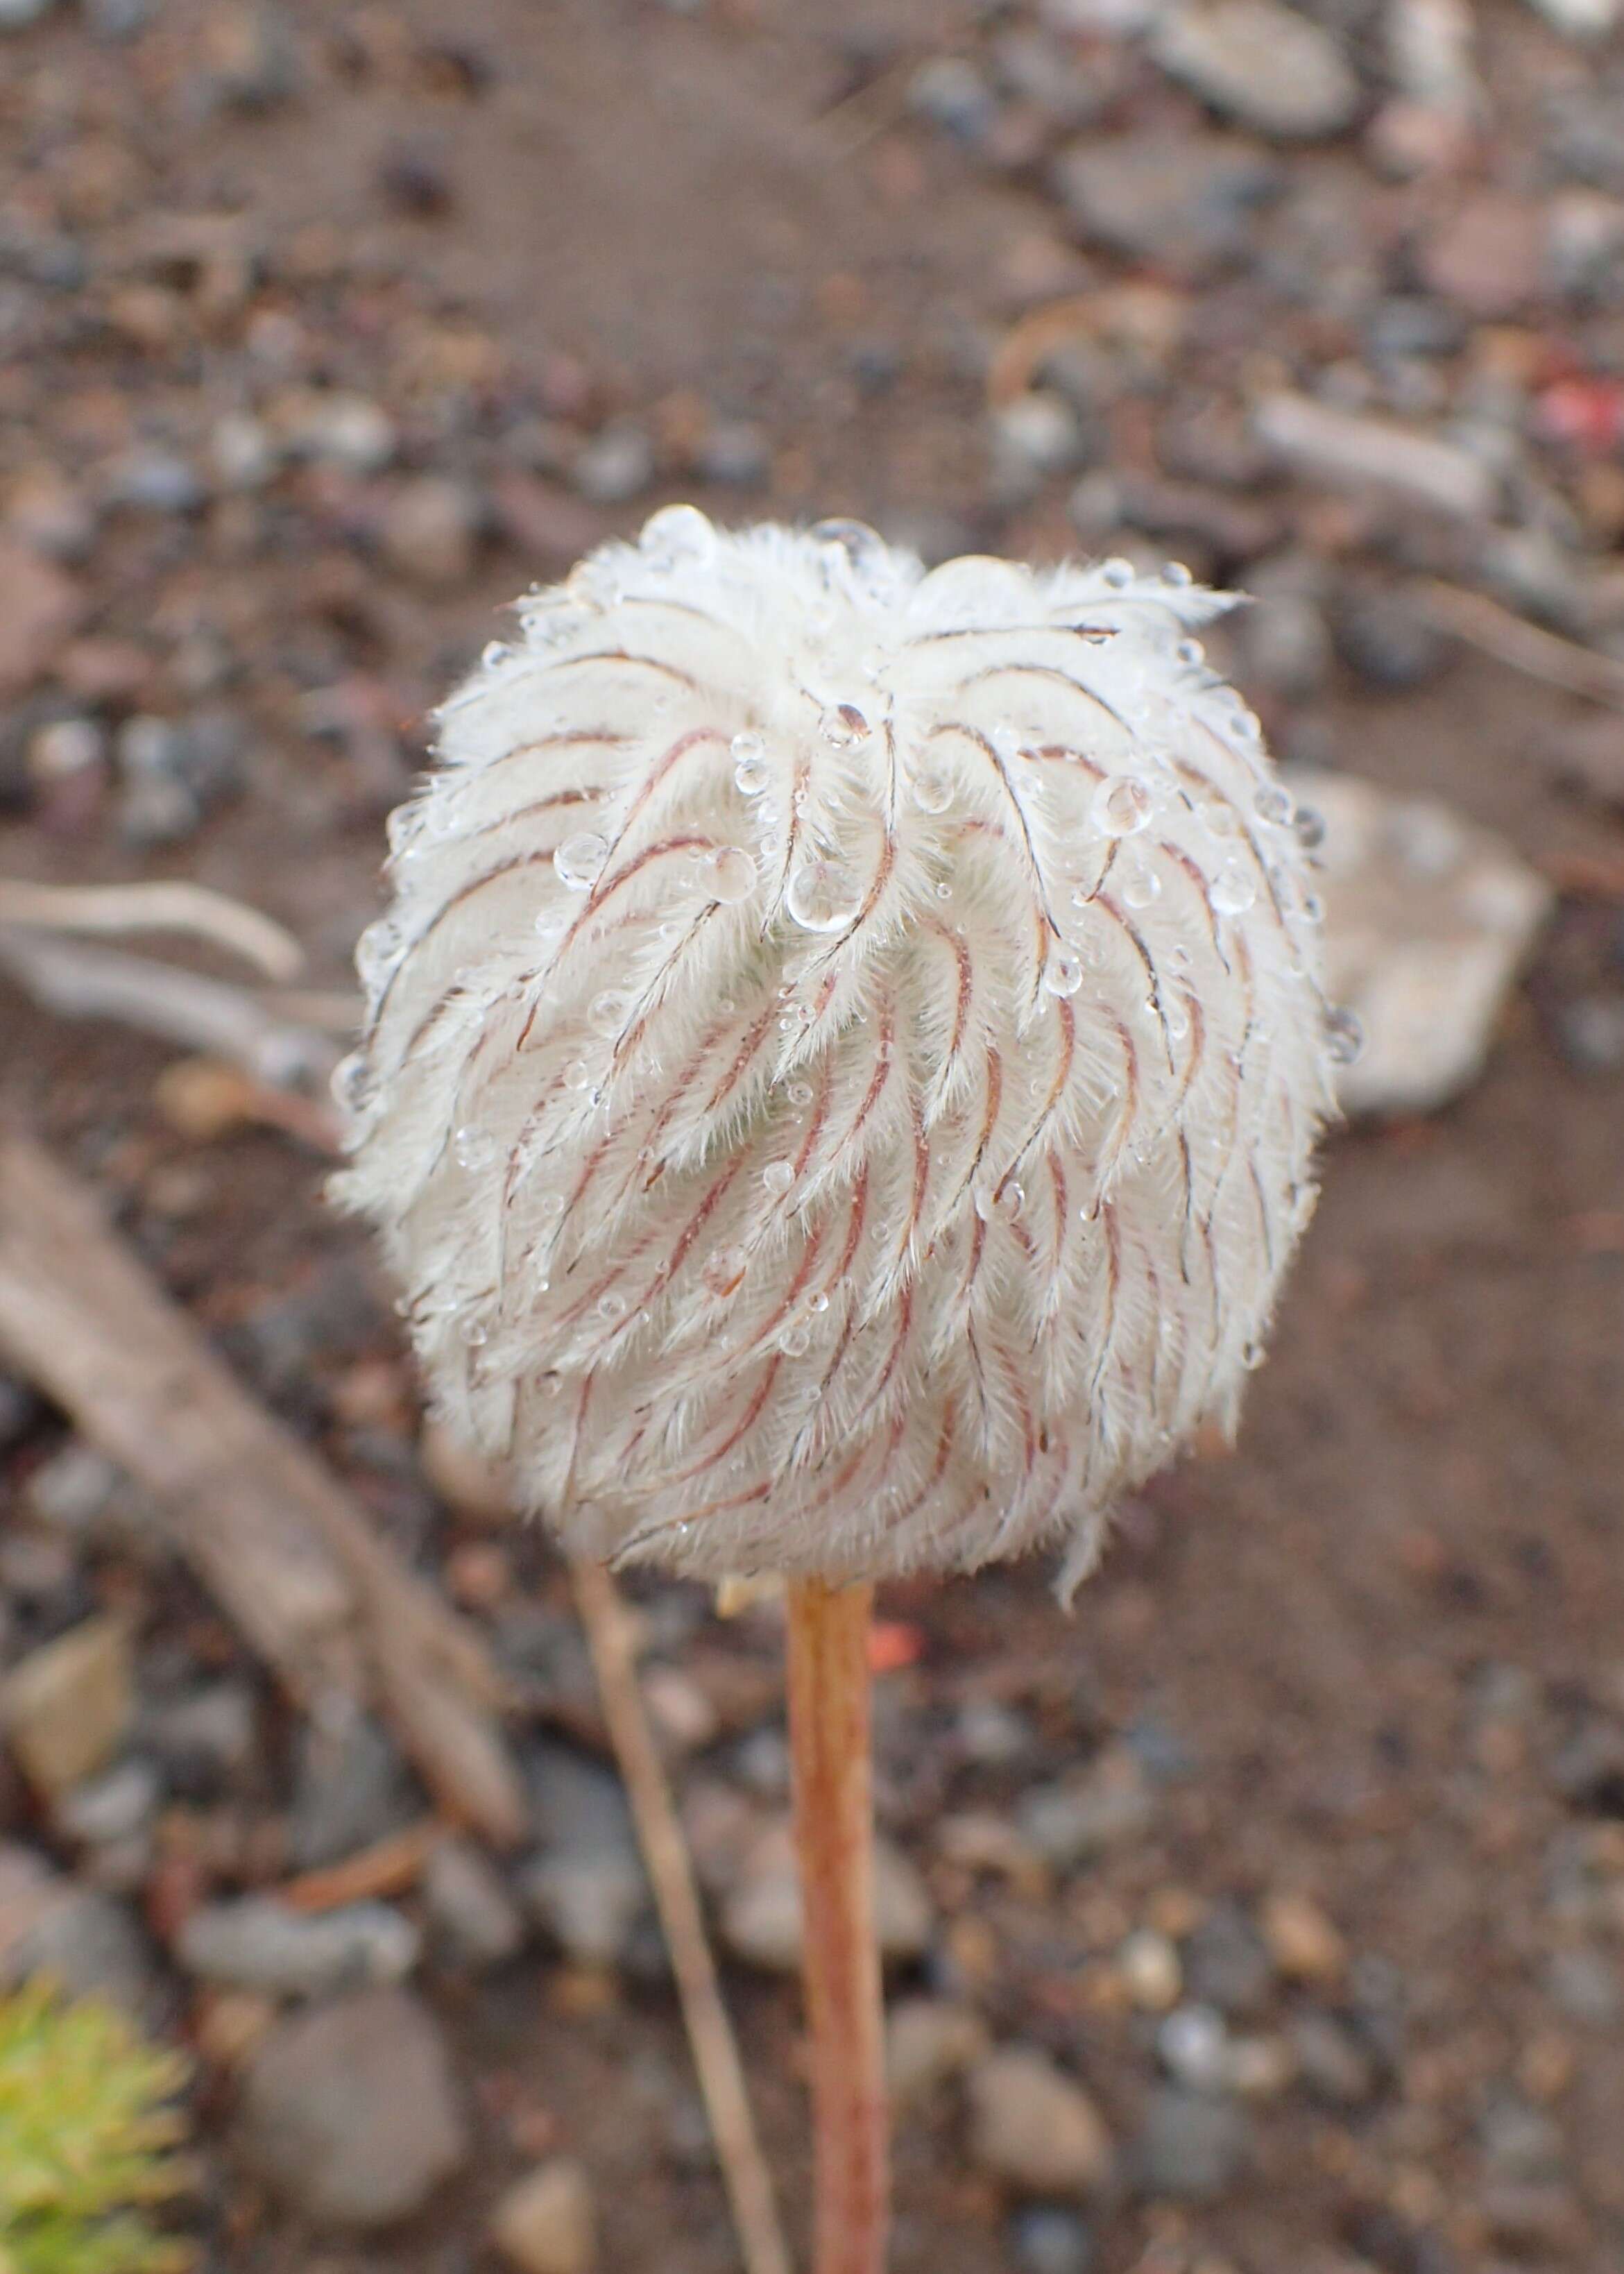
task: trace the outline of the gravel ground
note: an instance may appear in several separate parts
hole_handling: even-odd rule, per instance
[[[1624,723],[1448,636],[1426,596],[1437,581],[1624,666],[1624,49],[1609,2],[1046,0],[1035,6],[538,0],[240,6],[208,0],[0,4],[0,874],[46,880],[191,877],[244,895],[290,925],[332,988],[373,904],[382,817],[422,758],[423,712],[523,586],[677,494],[723,517],[857,513],[925,551],[1168,553],[1259,595],[1224,652],[1284,756],[1446,799],[1547,873],[1558,902],[1478,1083],[1441,1113],[1338,1133],[1321,1204],[1234,1456],[1195,1458],[1146,1494],[1069,1623],[1036,1568],[890,1593],[878,1728],[899,2115],[897,2274],[1606,2274],[1624,2261]],[[102,1191],[124,1231],[253,1388],[342,1470],[387,1532],[483,1624],[516,1682],[536,1836],[514,1862],[447,1846],[403,1895],[304,1919],[274,1890],[414,1820],[423,1801],[384,1730],[303,1730],[165,1547],[138,1494],[0,1374],[0,1967],[109,1987],[193,2050],[206,2173],[191,2223],[221,2274],[440,2274],[492,2265],[608,2273],[720,2274],[736,2262],[643,1887],[560,1569],[538,1537],[488,1522],[428,1463],[388,1297],[353,1231],[323,1213],[318,1158],[271,1131],[205,1133],[165,1073],[174,1053],[101,1023],[71,1028],[0,991],[0,1097]],[[771,1607],[722,1624],[695,1590],[644,1585],[650,1671],[774,2163],[799,2220],[808,2180],[782,1837],[786,1768]]]

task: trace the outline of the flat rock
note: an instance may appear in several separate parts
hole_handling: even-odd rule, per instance
[[[289,2207],[322,2225],[362,2230],[384,2226],[415,2211],[465,2159],[470,2142],[439,2029],[424,2006],[402,1990],[380,1990],[350,1997],[281,2022],[260,2045],[245,2074],[238,2136],[244,2161]]]
[[[766,1970],[793,1972],[800,1967],[802,1944],[801,1897],[792,1836],[787,1821],[771,1826],[752,1847],[723,1905],[720,1924],[723,1940],[734,1956]],[[875,1844],[874,1868],[876,1925],[883,1960],[901,1963],[919,1957],[928,1945],[934,1924],[934,1906],[917,1870],[895,1845],[881,1835]]]
[[[1312,139],[1336,134],[1351,124],[1361,104],[1360,84],[1328,34],[1304,15],[1271,0],[1210,0],[1210,4],[1176,5],[1161,17],[1151,36],[1151,53],[1162,69],[1220,114],[1280,139]]]
[[[449,1837],[437,1844],[425,1869],[421,1894],[438,1956],[454,1969],[480,1973],[513,1957],[524,1943],[524,1923],[518,1907],[498,1872],[473,1841]]]
[[[1283,182],[1279,163],[1266,152],[1240,138],[1205,132],[1177,136],[1160,132],[1085,137],[1064,148],[1052,163],[1051,184],[1084,243],[1169,267],[1174,274],[1192,282],[1244,255],[1257,214],[1278,194]]]
[[[971,2152],[974,2161],[993,2176],[1026,2192],[1045,2195],[1088,2196],[1102,2186],[1111,2169],[1111,2145],[1104,2123],[1085,2090],[1037,2048],[1011,2045],[989,2054],[971,2071],[967,2083],[971,2110]]]
[[[1346,410],[1308,395],[1283,391],[1263,397],[1252,414],[1254,438],[1297,473],[1341,489],[1378,493],[1419,509],[1464,521],[1486,521],[1494,512],[1499,484],[1490,465],[1454,444],[1388,419]]]
[[[521,2274],[590,2274],[598,2260],[596,2208],[590,2180],[581,2163],[560,2156],[543,2163],[513,2184],[499,2200],[490,2221],[490,2239],[500,2256]]]
[[[561,1744],[544,1743],[532,1747],[525,1763],[541,1834],[541,1849],[521,1874],[521,1892],[538,1921],[549,1929],[573,1959],[585,1965],[612,1966],[623,1961],[650,1904],[649,1890],[623,1789],[614,1773],[596,1761]]]
[[[403,1914],[381,1902],[363,1901],[314,1916],[299,1913],[270,1895],[250,1895],[238,1900],[204,1904],[188,1915],[176,1939],[175,1956],[184,1970],[217,1985],[284,1997],[315,1998],[402,1980],[415,1968],[421,1952],[421,1932]]]
[[[108,1615],[92,1618],[24,1658],[0,1683],[0,1718],[15,1757],[35,1788],[54,1799],[106,1765],[129,1725],[133,1706],[129,1633],[122,1619]]]
[[[913,1998],[901,2000],[888,2013],[886,2027],[886,2070],[891,2101],[900,2109],[922,2103],[939,2087],[966,2070],[989,2051],[987,2027],[971,2008],[941,1999]]]
[[[1294,797],[1324,819],[1323,872],[1328,996],[1357,1015],[1365,1036],[1358,1057],[1338,1073],[1338,1100],[1349,1114],[1393,1115],[1433,1111],[1469,1086],[1482,1071],[1502,1004],[1552,905],[1551,888],[1500,840],[1436,801],[1402,796],[1349,775],[1291,769],[1284,777]]]

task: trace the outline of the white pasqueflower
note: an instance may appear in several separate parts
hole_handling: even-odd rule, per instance
[[[1340,1040],[1320,991],[1318,919],[1297,830],[1249,710],[1205,666],[1193,630],[1227,605],[1176,568],[1146,577],[1121,561],[1038,571],[982,557],[923,568],[854,523],[718,531],[693,508],[673,507],[521,605],[518,643],[492,648],[441,712],[438,767],[390,825],[392,904],[357,953],[369,1001],[364,1043],[340,1079],[354,1155],[341,1196],[378,1224],[434,1400],[449,1426],[498,1458],[575,1549],[712,1575],[764,1569],[843,1578],[977,1565],[1070,1534],[1071,1577],[1087,1568],[1111,1497],[1161,1465],[1206,1417],[1230,1419],[1312,1200],[1311,1155]]]

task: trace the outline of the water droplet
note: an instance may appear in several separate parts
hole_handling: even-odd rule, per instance
[[[1200,666],[1206,660],[1205,648],[1198,639],[1187,638],[1178,644],[1175,651],[1177,661],[1187,667]]]
[[[799,1109],[803,1109],[811,1103],[814,1095],[813,1085],[802,1079],[788,1083],[786,1094],[790,1103]]]
[[[1022,1185],[1012,1178],[1006,1178],[997,1187],[993,1195],[993,1206],[996,1215],[1006,1222],[1011,1222],[1019,1217],[1024,1206],[1025,1193]]]
[[[1283,827],[1292,825],[1296,812],[1295,803],[1289,794],[1279,784],[1271,784],[1259,790],[1254,801],[1254,809],[1259,818],[1270,826]]]
[[[462,1319],[457,1327],[458,1337],[465,1347],[480,1348],[489,1341],[489,1329],[484,1317],[477,1313],[470,1313]]]
[[[1314,850],[1323,844],[1326,832],[1323,817],[1312,809],[1302,809],[1297,812],[1293,826],[1298,843],[1306,850]]]
[[[778,1347],[786,1356],[798,1357],[805,1353],[810,1344],[810,1332],[803,1321],[793,1321],[783,1329],[778,1338]]]
[[[691,504],[677,503],[657,511],[643,526],[640,540],[642,549],[660,566],[672,566],[683,560],[696,561],[709,559],[715,550],[716,531],[705,515]]]
[[[362,1111],[368,1100],[371,1087],[368,1063],[363,1051],[353,1051],[339,1062],[331,1077],[331,1094],[335,1103],[344,1111],[353,1113]]]
[[[392,920],[386,918],[373,922],[359,934],[355,951],[355,967],[364,985],[370,990],[375,989],[395,960],[402,944],[400,935]]]
[[[814,1314],[821,1314],[827,1312],[830,1306],[830,1299],[826,1292],[820,1291],[816,1292],[808,1299],[808,1310]]]
[[[1142,910],[1152,906],[1161,894],[1162,880],[1154,870],[1141,862],[1130,869],[1124,877],[1121,888],[1121,897],[1125,906],[1135,910]]]
[[[578,1058],[568,1063],[563,1071],[562,1079],[565,1088],[572,1092],[583,1093],[592,1091],[594,1084],[592,1067],[583,1059]]]
[[[598,1316],[605,1321],[613,1321],[624,1317],[628,1307],[627,1299],[624,1295],[614,1290],[609,1290],[601,1296],[596,1306]]]
[[[737,1246],[727,1246],[714,1251],[707,1257],[701,1274],[703,1284],[710,1293],[718,1299],[729,1299],[736,1292],[745,1276],[748,1262],[744,1250]]]
[[[1263,1365],[1267,1353],[1265,1346],[1260,1340],[1250,1339],[1242,1345],[1239,1355],[1242,1364],[1248,1371],[1255,1371]]]
[[[1192,966],[1192,955],[1188,946],[1181,941],[1173,943],[1167,951],[1165,960],[1171,971],[1180,974],[1188,972]]]
[[[538,1222],[545,1226],[558,1223],[564,1214],[565,1201],[562,1194],[555,1191],[549,1191],[540,1196],[535,1204],[535,1214]]]
[[[493,641],[486,644],[482,651],[480,660],[482,667],[488,671],[495,669],[509,659],[512,651],[504,642]]]
[[[1131,585],[1134,579],[1134,571],[1132,562],[1122,557],[1110,557],[1101,563],[1099,572],[1101,581],[1109,589],[1121,591]]]
[[[1325,912],[1323,901],[1320,895],[1311,891],[1304,892],[1300,904],[1302,915],[1309,923],[1319,924],[1323,921]]]
[[[878,683],[884,678],[890,665],[890,658],[883,649],[868,650],[861,659],[861,668],[865,678],[872,683]]]
[[[1193,582],[1192,572],[1187,565],[1180,561],[1175,561],[1167,563],[1162,568],[1161,577],[1162,584],[1177,589],[1189,587]]]
[[[1243,913],[1255,903],[1257,893],[1256,879],[1244,865],[1238,862],[1227,862],[1221,867],[1211,881],[1209,893],[1211,906],[1220,915],[1234,915]]]
[[[741,792],[748,796],[757,795],[767,787],[771,776],[771,768],[766,759],[764,738],[753,730],[743,730],[732,738],[730,750],[734,761],[734,780]]]
[[[496,1140],[491,1133],[476,1126],[469,1125],[457,1129],[453,1138],[453,1152],[457,1163],[465,1170],[477,1170],[488,1164],[494,1159],[497,1149]]]
[[[836,749],[853,749],[867,739],[870,731],[869,723],[864,712],[857,706],[848,702],[831,706],[823,712],[820,722],[820,729],[825,742]]]
[[[1330,1006],[1325,1014],[1324,1028],[1327,1050],[1334,1063],[1344,1065],[1352,1064],[1359,1056],[1364,1045],[1363,1028],[1356,1014],[1345,1006]]]
[[[554,851],[553,865],[560,880],[572,890],[588,890],[598,879],[607,861],[609,849],[606,840],[597,833],[583,832],[563,841]]]
[[[804,930],[817,932],[831,932],[846,928],[856,919],[861,905],[861,893],[856,877],[844,863],[836,859],[814,857],[806,861],[792,877],[786,895],[786,905],[792,920]]]
[[[1021,737],[1017,728],[1009,721],[1000,721],[992,727],[989,738],[995,754],[1006,764],[1014,760],[1021,749]]]
[[[770,1194],[780,1197],[790,1190],[795,1180],[795,1171],[793,1164],[788,1159],[779,1158],[767,1163],[762,1171],[761,1180],[763,1186]]]
[[[1043,972],[1043,984],[1048,991],[1058,997],[1069,997],[1077,993],[1081,987],[1083,977],[1083,968],[1080,959],[1073,953],[1063,952],[1050,954]]]
[[[606,1035],[617,1035],[622,1028],[632,1005],[632,997],[619,990],[610,990],[600,994],[591,1002],[588,1015],[590,1024],[598,1032]]]
[[[725,906],[735,906],[748,899],[756,888],[757,876],[755,863],[748,853],[737,847],[721,847],[709,855],[703,866],[703,885],[714,900]]]
[[[1144,782],[1132,774],[1106,775],[1099,783],[1091,800],[1090,813],[1094,827],[1108,837],[1128,837],[1147,826],[1154,803],[1150,790]]]
[[[953,802],[954,787],[951,774],[943,769],[925,768],[913,774],[910,782],[910,791],[914,802],[926,814],[937,815],[946,811]]]
[[[869,575],[884,565],[889,551],[883,540],[873,528],[857,520],[831,517],[814,523],[810,534],[821,543],[845,554],[853,569]]]

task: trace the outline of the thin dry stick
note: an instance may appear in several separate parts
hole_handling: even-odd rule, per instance
[[[872,1586],[831,1587],[817,1580],[799,1580],[788,1590],[788,1696],[796,1828],[802,1879],[805,1991],[811,2032],[816,2141],[815,2274],[883,2274],[888,2226],[887,2123],[881,1976],[874,1919],[869,1641]]]
[[[1624,666],[1617,659],[1572,642],[1532,623],[1485,596],[1440,580],[1428,579],[1419,588],[1426,611],[1439,627],[1524,674],[1575,694],[1616,707],[1624,707]]]
[[[304,968],[304,948],[294,936],[259,910],[205,886],[182,881],[157,881],[115,885],[53,885],[0,877],[0,921],[53,930],[122,936],[135,932],[164,932],[205,940],[250,962],[272,980],[288,982]]]
[[[608,1728],[628,1796],[671,1957],[689,2041],[748,2274],[792,2274],[792,2264],[780,2223],[771,2179],[756,2135],[741,2060],[722,1998],[680,1823],[643,1708],[625,1607],[613,1577],[604,1566],[583,1560],[571,1562],[576,1597],[595,1665]]]

